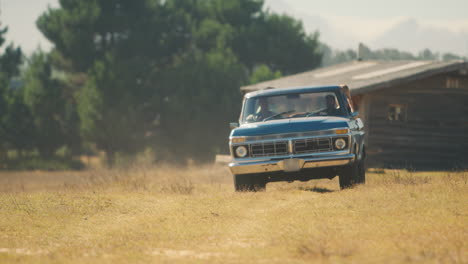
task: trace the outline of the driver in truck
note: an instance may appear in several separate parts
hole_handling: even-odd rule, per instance
[[[259,110],[254,114],[256,115],[249,115],[247,118],[248,121],[261,121],[265,119],[274,115],[275,113],[269,110],[269,104],[267,99],[265,98],[259,98],[258,102],[259,108]]]
[[[259,100],[260,110],[257,114],[257,120],[263,120],[275,114],[271,111],[269,109],[269,104],[266,98],[260,98]]]

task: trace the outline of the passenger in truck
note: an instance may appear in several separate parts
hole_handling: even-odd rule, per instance
[[[340,116],[341,114],[340,110],[338,109],[337,108],[335,96],[331,95],[328,95],[325,97],[327,109],[326,110],[326,115],[333,116]]]

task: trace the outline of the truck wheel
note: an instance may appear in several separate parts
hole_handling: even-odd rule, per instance
[[[340,188],[343,189],[350,188],[357,184],[361,184],[365,183],[365,164],[364,160],[360,160],[348,166],[343,169],[339,176],[339,180]]]
[[[359,167],[357,182],[359,184],[365,184],[366,180],[366,159],[367,157],[365,148],[363,148],[362,152],[361,159]]]
[[[357,184],[365,184],[366,180],[366,174],[365,176],[366,171],[365,160],[362,160],[360,163],[358,170],[358,173]]]
[[[265,191],[267,181],[265,176],[261,175],[255,175],[249,174],[251,175],[234,175],[234,181],[235,191],[238,192],[250,192]]]

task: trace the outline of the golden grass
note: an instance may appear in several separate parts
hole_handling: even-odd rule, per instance
[[[340,192],[337,180],[323,180],[304,183],[269,183],[264,193],[234,193],[230,174],[224,167],[178,168],[164,166],[155,168],[136,168],[124,170],[95,170],[80,172],[24,172],[0,174],[0,263],[148,263],[308,263],[312,262],[337,263],[468,263],[468,172],[411,173],[406,171],[377,171],[368,173],[368,184]]]

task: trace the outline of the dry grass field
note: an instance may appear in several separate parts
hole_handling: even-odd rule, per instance
[[[0,263],[238,263],[468,263],[468,172],[412,172],[390,170],[369,172],[367,185],[344,191],[339,191],[337,179],[314,181],[303,183],[269,183],[265,193],[234,193],[230,174],[225,167],[207,167],[200,168],[137,168],[122,170],[94,170],[79,172],[4,172],[0,174]]]

